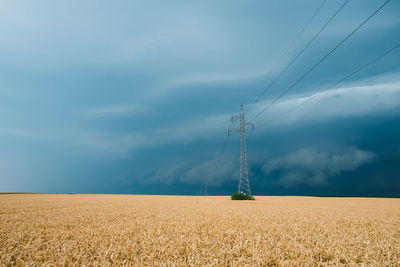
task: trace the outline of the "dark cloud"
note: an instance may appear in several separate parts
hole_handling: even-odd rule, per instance
[[[205,184],[209,186],[220,186],[237,179],[237,162],[232,160],[217,165],[217,159],[212,159],[214,160],[205,161],[196,165],[192,167],[181,175],[180,181],[184,183],[195,184]]]
[[[267,176],[276,171],[280,171],[280,176],[276,183],[286,187],[294,187],[300,184],[307,184],[313,186],[322,186],[327,184],[329,177],[334,177],[346,171],[352,171],[356,169],[360,166],[371,162],[377,159],[377,156],[372,152],[359,149],[355,147],[349,147],[349,148],[330,150],[321,150],[306,148],[301,149],[289,154],[268,160],[266,164],[261,168],[266,172]]]

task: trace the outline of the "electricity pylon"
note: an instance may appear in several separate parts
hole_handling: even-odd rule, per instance
[[[254,124],[245,120],[245,116],[244,112],[243,103],[240,107],[240,114],[231,117],[232,124],[236,120],[234,119],[239,119],[239,127],[228,130],[228,136],[233,132],[240,132],[240,170],[238,188],[238,193],[246,194],[251,195],[250,187],[248,177],[247,159],[246,136],[246,126],[251,125],[254,131]]]

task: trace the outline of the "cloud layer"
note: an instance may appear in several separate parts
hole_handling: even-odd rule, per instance
[[[373,152],[361,150],[355,147],[348,147],[348,148],[336,150],[326,150],[310,149],[304,148],[283,156],[268,160],[262,169],[268,176],[275,172],[279,172],[278,177],[277,184],[287,187],[294,187],[300,185],[306,185],[317,186],[326,185],[329,178],[336,176],[346,171],[352,171],[363,165],[371,162],[377,159],[377,157]]]

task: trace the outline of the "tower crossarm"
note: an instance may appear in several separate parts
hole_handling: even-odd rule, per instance
[[[231,122],[232,124],[235,120],[236,119],[240,119],[241,118],[241,114],[238,114],[231,117]]]
[[[252,127],[252,131],[254,131],[254,124],[250,122],[246,122],[245,124]]]
[[[235,132],[239,132],[242,130],[239,128],[234,128],[229,130],[228,131],[228,136],[230,136],[230,134]]]

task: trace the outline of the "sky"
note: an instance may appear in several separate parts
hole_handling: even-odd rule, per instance
[[[291,86],[386,1],[382,0],[350,0],[276,82],[256,101],[259,96],[343,4],[344,0],[300,0],[128,1],[5,1],[0,1],[0,154],[0,192],[78,193],[149,194],[171,194],[204,195],[227,195],[237,190],[239,171],[239,137],[237,133],[228,138],[226,149],[218,162],[231,123],[230,117],[238,113],[240,104],[244,105],[246,118],[250,120],[290,87],[286,94],[254,120],[255,130],[247,129],[247,149],[250,185],[253,195],[311,195],[400,196],[400,48],[396,49],[336,86],[331,85],[400,43],[400,1],[392,0],[299,82]],[[319,12],[309,21],[321,5]]]

